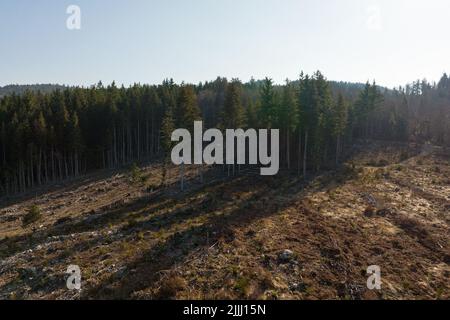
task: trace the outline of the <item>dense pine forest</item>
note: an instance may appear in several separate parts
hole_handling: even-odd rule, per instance
[[[158,85],[134,85],[130,87],[118,87],[113,83],[105,87],[102,83],[88,88],[58,88],[52,91],[27,90],[19,93],[10,93],[0,99],[0,195],[19,193],[46,183],[64,180],[97,169],[121,167],[136,162],[159,160],[170,150],[169,136],[173,128],[190,128],[195,120],[203,120],[205,128],[275,128],[281,130],[280,150],[282,166],[304,176],[310,171],[333,167],[339,163],[345,150],[357,139],[371,139],[422,143],[429,142],[450,147],[450,78],[445,74],[437,84],[422,80],[393,90],[380,87],[374,83],[358,84],[328,81],[319,71],[311,75],[301,75],[298,80],[279,85],[268,79],[243,83],[237,79],[218,78],[214,81],[196,85],[175,83],[169,79]]]

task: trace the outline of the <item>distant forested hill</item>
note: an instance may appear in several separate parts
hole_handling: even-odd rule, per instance
[[[23,94],[26,90],[33,91],[39,91],[43,93],[49,93],[57,89],[63,89],[66,87],[64,86],[52,84],[35,84],[33,85],[9,85],[2,87],[0,87],[0,98],[7,95],[14,94],[12,93],[19,94]]]

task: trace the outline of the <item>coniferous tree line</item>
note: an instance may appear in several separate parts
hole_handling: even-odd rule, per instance
[[[4,96],[9,95],[14,93],[18,94],[22,94],[26,92],[27,91],[40,91],[44,93],[48,93],[53,91],[56,89],[65,89],[65,86],[58,85],[52,84],[39,84],[37,85],[9,85],[2,87],[0,87],[0,99]]]
[[[65,88],[46,93],[28,90],[20,94],[10,94],[0,99],[0,194],[14,194],[46,183],[64,180],[96,169],[120,167],[135,162],[164,158],[166,164],[172,145],[169,138],[174,128],[193,129],[194,120],[204,120],[204,128],[259,128],[280,129],[280,149],[282,166],[306,176],[309,171],[338,164],[345,148],[351,145],[355,139],[379,139],[401,141],[429,142],[450,146],[450,78],[445,74],[438,83],[430,83],[424,80],[391,90],[379,87],[375,83],[355,84],[328,81],[319,71],[311,75],[301,74],[297,80],[277,85],[270,79],[243,83],[237,79],[218,78],[214,81],[194,85],[176,84],[170,79],[159,85],[135,85],[128,87],[118,87],[113,83],[105,87],[102,83],[88,88]]]

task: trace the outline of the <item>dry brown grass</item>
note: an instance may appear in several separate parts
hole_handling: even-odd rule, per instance
[[[128,172],[108,174],[47,192],[38,198],[23,199],[0,209],[0,298],[74,298],[61,281],[68,264],[78,263],[83,270],[83,298],[218,299],[381,299],[449,299],[449,221],[450,186],[446,180],[450,173],[448,158],[440,154],[420,155],[413,149],[407,153],[399,147],[383,147],[362,152],[338,172],[326,173],[307,183],[296,177],[282,174],[274,178],[244,175],[224,180],[221,171],[205,171],[206,186],[199,183],[196,169],[187,170],[187,192],[179,193],[177,184],[178,168],[171,168],[167,188],[160,189],[160,167],[145,168],[138,174],[146,176],[145,183],[129,183]],[[380,293],[367,290],[365,270],[374,263],[382,267],[383,289]],[[22,229],[20,218],[32,204],[41,208],[42,218],[33,228]],[[278,255],[286,249],[292,250],[293,256],[289,261],[281,263]],[[381,168],[366,165],[370,159],[385,159],[388,163]],[[16,270],[38,273],[33,280],[21,276]],[[45,283],[38,279],[45,273]]]

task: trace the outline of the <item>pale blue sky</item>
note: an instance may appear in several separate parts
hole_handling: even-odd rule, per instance
[[[214,79],[218,76],[238,77],[246,82],[252,76],[259,78],[268,76],[279,82],[286,78],[296,79],[301,69],[310,72],[319,69],[330,79],[360,82],[375,79],[382,85],[397,86],[422,77],[437,81],[444,71],[450,72],[450,0],[198,0],[0,0],[0,86],[15,83],[56,83],[74,85],[89,85],[99,81],[129,84],[134,82],[157,83],[170,76],[177,81],[196,82]],[[66,9],[71,4],[78,5],[82,11],[81,30],[71,31],[66,28]]]

